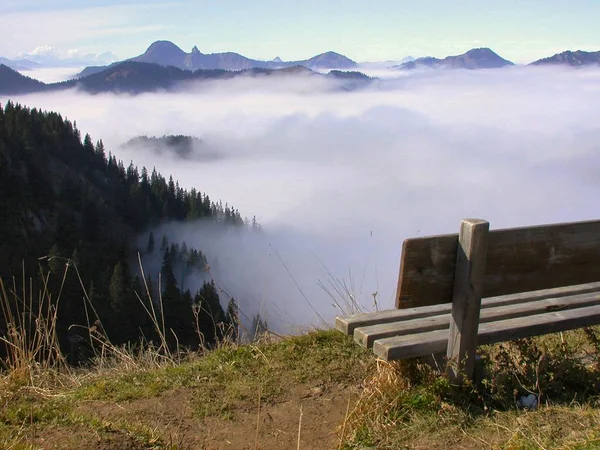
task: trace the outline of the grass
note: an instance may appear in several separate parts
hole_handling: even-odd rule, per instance
[[[286,400],[295,385],[362,385],[358,401],[349,402],[347,417],[337,430],[341,449],[452,448],[490,448],[507,449],[572,448],[583,449],[600,448],[600,368],[595,338],[600,330],[577,331],[481,348],[487,372],[482,383],[458,388],[425,363],[416,360],[396,363],[381,362],[337,331],[318,331],[276,342],[220,348],[203,356],[189,357],[177,366],[120,369],[116,367],[80,374],[79,381],[66,388],[64,383],[50,395],[5,379],[1,390],[0,441],[10,442],[13,448],[28,448],[33,438],[59,429],[82,430],[115,442],[131,441],[132,448],[185,448],[185,442],[173,443],[165,435],[141,420],[118,418],[107,420],[88,412],[82,413],[80,406],[88,402],[122,403],[170,395],[172,391],[185,390],[192,409],[191,414],[197,421],[209,418],[235,422],[241,414],[256,414],[258,394],[262,406]],[[515,407],[515,389],[518,396],[533,392],[541,396],[542,404],[533,412]]]
[[[180,388],[193,388],[195,412],[198,416],[228,415],[231,410],[252,401],[260,390],[263,403],[276,400],[290,384],[299,384],[318,381],[322,383],[340,383],[359,382],[374,364],[372,357],[364,350],[336,331],[322,331],[308,334],[269,344],[224,347],[194,361],[183,363],[178,366],[145,371],[136,371],[109,378],[101,375],[73,392],[77,399],[96,400],[124,401],[159,395],[168,390]]]
[[[412,448],[487,448],[510,449],[567,448],[600,448],[600,372],[598,339],[600,330],[596,328],[534,338],[480,348],[486,374],[480,383],[459,387],[450,385],[447,379],[425,364],[414,360],[394,363],[379,362],[375,371],[366,379],[361,397],[346,419],[340,447],[346,449],[376,448],[381,449]],[[516,403],[521,397],[533,392],[541,402],[540,407],[531,411],[520,409]]]
[[[104,435],[118,434],[131,438],[142,448],[181,448],[167,443],[164,437],[142,422],[119,419],[112,421],[95,417],[87,412],[82,414],[80,406],[88,401],[103,402],[113,404],[156,397],[178,389],[187,389],[195,418],[235,419],[236,412],[255,410],[256,394],[260,392],[262,404],[267,404],[280,400],[290,393],[288,388],[306,383],[360,383],[374,363],[372,356],[336,331],[321,331],[272,343],[225,347],[200,357],[192,358],[176,366],[121,371],[117,368],[99,370],[95,373],[81,372],[82,377],[69,388],[63,384],[50,396],[25,386],[5,385],[2,390],[0,421],[0,441],[11,442],[12,448],[27,448],[24,443],[55,429],[83,429]]]
[[[99,448],[188,449],[185,434],[175,436],[152,423],[153,405],[171,400],[178,411],[177,420],[190,420],[195,425],[218,421],[220,427],[230,426],[233,433],[246,415],[254,417],[247,441],[259,449],[262,423],[268,419],[268,406],[289,402],[300,410],[296,420],[298,449],[310,433],[304,427],[307,417],[300,390],[338,387],[344,395],[344,416],[336,430],[339,449],[463,448],[518,449],[559,448],[600,449],[600,326],[480,348],[483,370],[478,383],[452,386],[445,376],[420,360],[384,363],[337,331],[325,330],[244,345],[228,343],[211,352],[167,354],[162,347],[148,347],[136,353],[127,348],[117,348],[99,339],[103,352],[92,366],[84,369],[69,368],[57,348],[55,326],[57,301],[44,289],[35,297],[31,286],[0,286],[0,306],[10,329],[0,338],[10,351],[0,376],[0,449],[32,449],[57,439],[61,447],[78,448],[81,442],[97,443]],[[517,406],[520,398],[533,393],[539,401],[539,408],[529,411]],[[140,406],[148,417],[115,414],[123,404]],[[331,296],[345,297],[350,287],[332,284]],[[12,311],[8,305],[18,305],[22,309]]]

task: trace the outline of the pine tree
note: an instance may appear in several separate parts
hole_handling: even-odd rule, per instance
[[[151,255],[154,254],[155,244],[155,240],[153,232],[151,231],[149,235],[146,251],[146,253]]]
[[[117,314],[123,313],[127,299],[127,282],[122,262],[118,262],[114,267],[109,287],[109,292],[110,306],[113,312]]]
[[[218,293],[214,281],[209,282],[205,282],[200,290],[195,297],[194,303],[198,311],[198,319],[199,331],[203,334],[205,345],[210,347],[223,337],[225,325],[225,314],[221,305]]]
[[[226,322],[228,330],[226,332],[227,339],[231,339],[234,343],[238,343],[239,333],[239,311],[238,306],[233,297],[230,299],[227,309]]]
[[[169,246],[169,242],[167,236],[165,235],[163,235],[163,237],[161,241],[160,251],[164,254],[164,252],[168,250]]]

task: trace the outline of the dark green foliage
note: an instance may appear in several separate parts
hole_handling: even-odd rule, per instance
[[[214,281],[204,283],[201,289],[196,295],[194,299],[194,304],[198,322],[198,327],[202,334],[202,342],[205,347],[210,347],[212,343],[220,339],[224,336],[224,332],[228,327],[223,309],[220,303],[219,297]]]
[[[155,240],[153,232],[150,232],[149,236],[146,250],[147,254],[151,255],[154,254],[155,244]]]
[[[140,149],[147,150],[160,154],[166,153],[173,154],[179,158],[186,159],[200,159],[209,160],[217,158],[219,155],[209,148],[204,145],[203,141],[196,137],[181,135],[163,135],[162,137],[158,137],[139,136],[131,139],[122,145],[125,148],[130,148],[136,150]]]
[[[125,271],[121,262],[119,262],[115,265],[109,287],[109,299],[111,308],[115,313],[119,314],[123,313],[125,304],[127,302],[128,294],[128,289]]]
[[[83,138],[75,125],[57,114],[24,107],[9,101],[0,109],[0,233],[0,276],[5,280],[20,279],[24,273],[42,288],[42,272],[51,271],[48,288],[55,298],[60,294],[58,330],[60,340],[67,345],[68,329],[75,330],[84,337],[97,318],[113,343],[157,339],[143,305],[151,309],[143,279],[136,277],[130,264],[138,251],[132,244],[140,233],[166,221],[214,220],[225,226],[240,226],[244,223],[237,209],[211,201],[208,196],[195,190],[185,191],[171,176],[168,180],[155,170],[149,175],[146,167],[140,171],[132,164],[126,167],[104,148],[101,140],[94,145],[89,134]],[[201,252],[185,245],[171,244],[165,235],[160,246],[164,259],[161,288],[167,326],[177,332],[180,345],[196,347],[199,341],[192,308],[193,296],[184,286],[192,272],[203,272],[207,260]],[[154,306],[159,304],[158,284],[147,279]],[[222,313],[217,294],[211,297],[211,308]],[[152,233],[145,249],[150,254],[155,252],[155,241]],[[211,323],[210,338],[217,338]],[[0,317],[0,330],[5,327]]]

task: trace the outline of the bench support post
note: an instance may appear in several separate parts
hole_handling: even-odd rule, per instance
[[[473,379],[475,367],[475,352],[477,344],[477,337],[486,261],[489,222],[477,219],[466,219],[461,222],[457,256],[451,318],[447,351],[448,367],[448,375],[451,382],[460,383],[464,374]]]

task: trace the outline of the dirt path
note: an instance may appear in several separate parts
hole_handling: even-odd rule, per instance
[[[96,430],[86,427],[57,427],[43,432],[43,438],[34,439],[34,444],[44,449],[62,448],[85,449],[127,449],[172,447],[179,449],[296,449],[300,431],[300,448],[304,450],[338,448],[336,428],[343,423],[349,400],[356,400],[358,388],[338,385],[324,386],[294,386],[276,402],[261,405],[259,415],[258,394],[255,403],[246,402],[233,410],[226,418],[195,418],[190,402],[193,397],[193,389],[179,389],[166,392],[158,397],[141,399],[119,404],[95,401],[82,402],[76,409],[89,422],[97,423]]]

